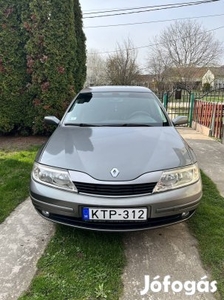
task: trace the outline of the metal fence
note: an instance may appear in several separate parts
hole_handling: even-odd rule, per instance
[[[175,118],[178,115],[183,115],[188,117],[188,124],[191,128],[193,122],[199,124],[208,128],[210,136],[220,139],[224,139],[224,88],[214,90],[204,93],[200,91],[191,91],[181,88],[183,89],[175,89],[171,92],[164,92],[156,93],[163,103],[171,119]]]
[[[173,91],[169,92],[170,91],[165,92],[157,93],[157,96],[160,98],[164,105],[171,119],[172,119],[179,115],[183,115],[188,117],[189,118],[190,118],[191,98],[191,91],[190,91],[186,89],[174,89]]]
[[[195,98],[197,100],[202,100],[206,102],[223,103],[224,103],[224,88],[218,88],[220,89],[215,89],[210,91],[204,92],[206,93],[198,92],[194,92]]]

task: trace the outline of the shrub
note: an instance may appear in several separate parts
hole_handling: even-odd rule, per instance
[[[85,37],[82,28],[82,16],[80,6],[78,0],[72,0],[62,1],[56,0],[52,1],[46,0],[39,1],[35,0],[26,1],[8,0],[10,1],[0,0],[0,17],[2,29],[0,33],[0,123],[0,133],[8,133],[16,131],[25,134],[31,133],[38,134],[48,133],[50,129],[43,124],[43,119],[45,115],[54,115],[60,118],[77,91],[83,86],[86,74],[86,60]]]
[[[26,55],[24,47],[26,42],[26,36],[21,26],[21,21],[20,17],[21,13],[21,2],[19,3],[15,1],[9,0],[8,1],[0,0],[0,18],[1,22],[0,41],[0,133],[7,133],[26,128],[31,126],[31,119],[27,110],[30,105],[30,99],[27,93],[27,83],[29,80],[29,76],[26,72]]]

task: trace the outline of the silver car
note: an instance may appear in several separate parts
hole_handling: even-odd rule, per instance
[[[34,206],[41,216],[51,221],[76,227],[94,230],[111,231],[128,231],[148,229],[174,224],[185,220],[192,216],[199,203],[202,193],[202,187],[199,168],[193,151],[181,137],[174,126],[188,122],[186,117],[178,117],[171,121],[159,99],[148,88],[129,86],[103,86],[83,89],[71,103],[61,121],[52,116],[45,117],[46,122],[57,126],[53,134],[39,152],[34,163],[31,177],[30,194]]]

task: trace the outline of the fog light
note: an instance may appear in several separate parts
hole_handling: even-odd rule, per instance
[[[42,210],[42,214],[46,217],[49,217],[50,213],[48,211]]]
[[[188,217],[190,213],[188,212],[183,212],[181,216],[183,217],[181,218],[184,218]]]

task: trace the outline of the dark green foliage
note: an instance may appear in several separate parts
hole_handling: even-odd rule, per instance
[[[84,83],[86,74],[85,65],[86,59],[85,36],[82,30],[82,15],[78,0],[69,0],[65,1],[53,0],[38,0],[22,1],[18,4],[16,0],[12,0],[8,1],[0,0],[0,22],[3,29],[0,34],[1,39],[0,54],[0,132],[11,132],[16,130],[19,132],[26,130],[36,134],[47,133],[51,128],[46,127],[43,122],[44,115],[54,115],[61,118],[67,106]]]
[[[0,133],[5,133],[17,130],[22,131],[26,130],[31,125],[31,121],[27,109],[30,105],[26,87],[29,75],[26,72],[26,55],[24,50],[24,46],[26,42],[26,37],[22,28],[21,27],[21,20],[20,18],[22,1],[18,2],[11,0],[0,0]]]
[[[78,91],[82,88],[86,78],[86,59],[85,42],[86,40],[85,35],[82,28],[83,28],[82,19],[82,13],[80,5],[78,0],[74,0],[74,9],[75,25],[75,29],[77,40],[76,58],[78,63],[74,73],[76,91]]]
[[[69,0],[63,2],[59,0],[49,1],[45,0],[41,1],[33,0],[30,3],[29,15],[27,19],[24,18],[24,26],[28,32],[29,38],[26,46],[27,56],[27,71],[31,77],[31,83],[29,87],[29,91],[32,96],[35,116],[33,129],[34,133],[43,133],[48,129],[44,127],[43,119],[46,114],[50,115],[54,115],[61,118],[64,111],[68,104],[72,99],[75,94],[73,72],[77,65],[75,51],[76,53],[76,41],[74,24],[73,1]]]

